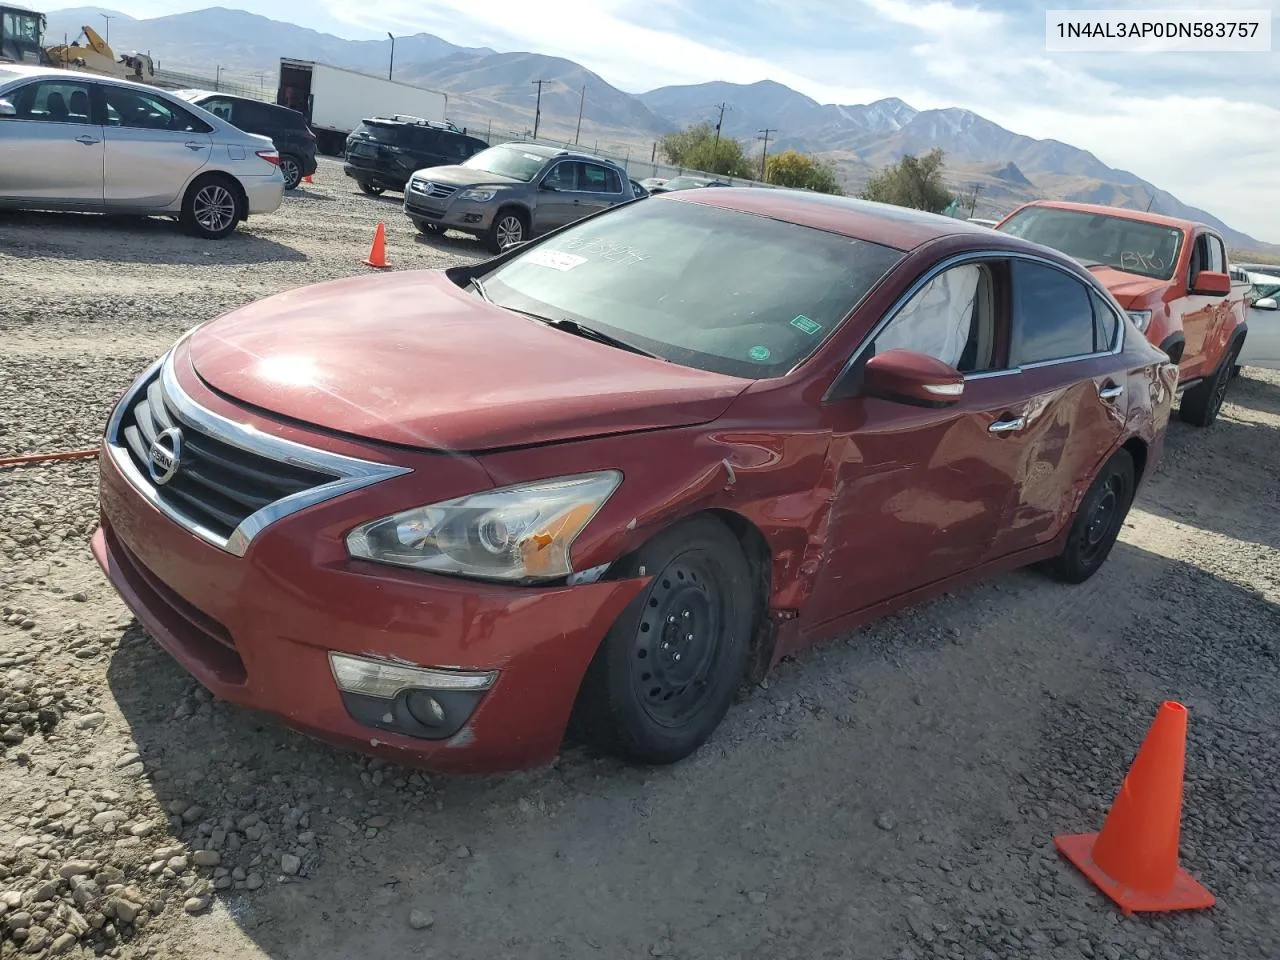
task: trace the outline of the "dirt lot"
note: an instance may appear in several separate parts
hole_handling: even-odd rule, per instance
[[[0,956],[272,958],[770,958],[1256,958],[1280,955],[1280,434],[1280,375],[1246,371],[1211,431],[1172,426],[1165,466],[1145,489],[1106,571],[1085,586],[1069,589],[1029,571],[1004,577],[854,633],[781,668],[765,685],[745,691],[714,740],[688,763],[662,770],[627,769],[571,746],[550,770],[466,780],[417,775],[333,750],[211,699],[143,635],[101,576],[86,548],[97,515],[92,461],[0,472]],[[359,197],[327,162],[314,185],[221,244],[189,240],[164,221],[134,223],[65,216],[0,216],[0,455],[93,447],[115,399],[134,374],[188,327],[268,293],[359,271],[378,217],[386,217],[394,267],[439,267],[480,253],[469,240],[418,241],[394,203]],[[1172,696],[1192,708],[1182,860],[1220,899],[1211,912],[1123,919],[1052,852],[1052,834],[1097,828],[1160,700]]]

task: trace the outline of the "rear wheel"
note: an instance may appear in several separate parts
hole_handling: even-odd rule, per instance
[[[625,563],[621,576],[652,575],[652,582],[620,616],[602,642],[585,676],[575,708],[575,724],[581,735],[600,749],[636,763],[669,764],[689,756],[709,737],[725,715],[746,670],[755,608],[750,568],[735,537],[722,523],[711,517],[699,517],[673,528],[654,538]]]
[[[1132,456],[1124,449],[1116,452],[1094,479],[1079,507],[1061,554],[1050,562],[1049,567],[1054,575],[1067,583],[1081,583],[1090,578],[1103,564],[1117,540],[1134,498],[1136,478]]]
[[[285,183],[285,189],[292,190],[297,188],[303,177],[301,161],[291,154],[281,154],[279,164]]]
[[[359,188],[366,195],[374,197],[384,194],[385,188],[368,182],[359,181]]]
[[[1225,399],[1235,368],[1235,360],[1241,346],[1237,343],[1232,346],[1213,375],[1183,394],[1179,407],[1179,417],[1185,422],[1197,427],[1208,427],[1217,419]]]
[[[192,234],[205,239],[221,239],[233,232],[243,216],[242,204],[235,186],[228,178],[215,176],[198,179],[189,189],[184,201],[180,219],[183,226]]]

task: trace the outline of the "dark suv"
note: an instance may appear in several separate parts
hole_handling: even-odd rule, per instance
[[[304,177],[315,175],[317,167],[317,138],[308,125],[304,116],[296,110],[262,101],[203,90],[178,90],[175,94],[247,132],[270,137],[280,155],[280,165],[285,181],[286,189],[295,189]]]
[[[397,115],[392,118],[373,118],[365,120],[348,136],[344,169],[347,175],[356,180],[363,192],[374,197],[387,190],[403,191],[414,171],[428,167],[456,165],[488,147],[484,141],[467,135],[450,124]]]

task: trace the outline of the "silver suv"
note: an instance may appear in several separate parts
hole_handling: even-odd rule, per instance
[[[603,158],[538,144],[514,142],[488,148],[457,165],[431,167],[414,172],[404,193],[404,212],[424,235],[452,228],[482,238],[495,253],[606,208],[636,198],[624,168]]]
[[[279,165],[279,155],[270,139],[242,131],[202,109],[149,86],[76,71],[0,64],[0,208],[175,216],[192,233],[211,240],[226,237],[247,215],[271,213],[281,205],[285,183]]]

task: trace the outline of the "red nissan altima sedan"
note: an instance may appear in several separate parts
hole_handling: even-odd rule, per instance
[[[555,756],[571,720],[589,742],[637,763],[675,762],[695,751],[721,721],[740,682],[822,637],[977,576],[1040,562],[1068,583],[1094,575],[1113,546],[1139,483],[1160,458],[1178,373],[1090,274],[1066,256],[959,220],[795,191],[724,188],[642,199],[603,212],[475,266],[344,279],[273,296],[192,330],[136,381],[109,418],[101,461],[101,522],[93,553],[145,629],[208,689],[224,700],[261,709],[314,736],[436,770],[487,771],[545,763]]]

